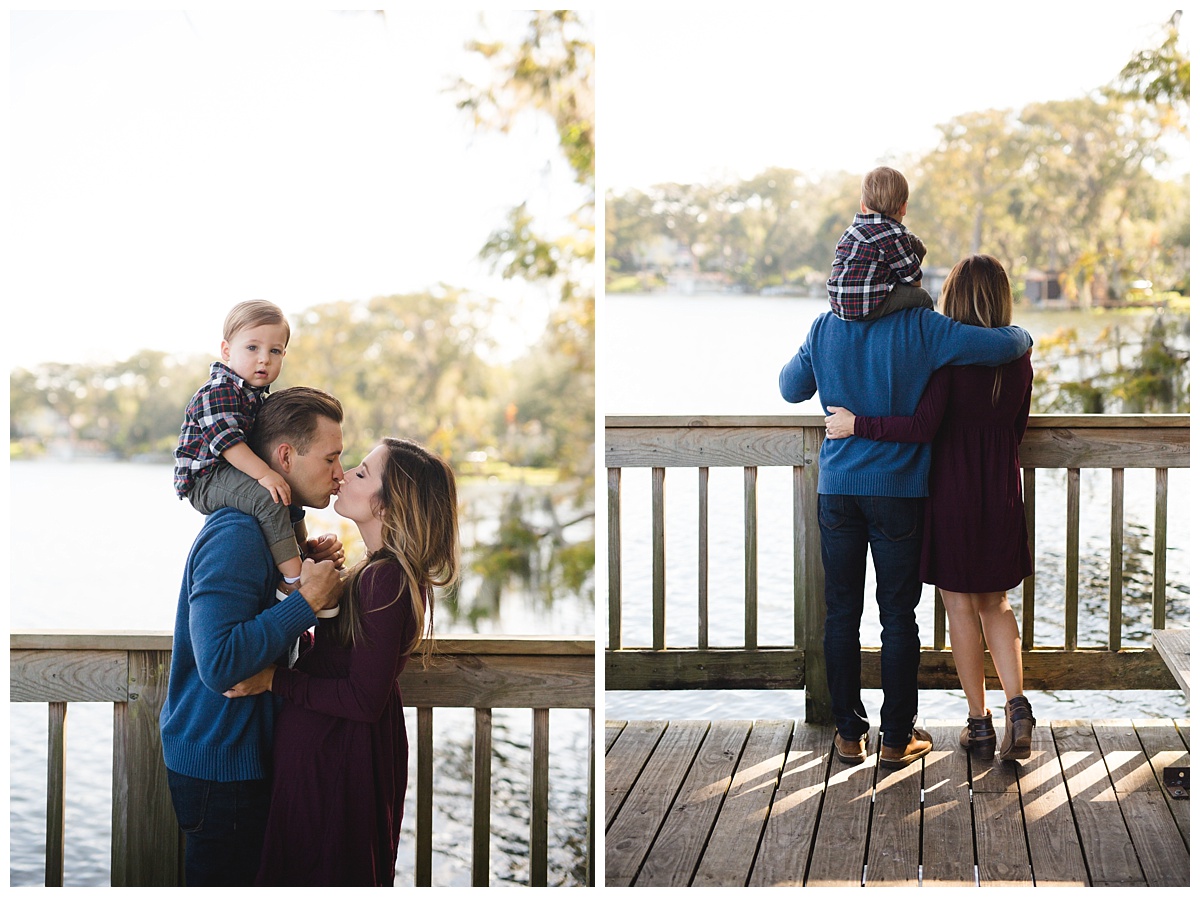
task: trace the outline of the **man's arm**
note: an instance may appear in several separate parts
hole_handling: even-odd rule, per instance
[[[199,675],[208,688],[220,694],[284,655],[301,633],[316,623],[315,613],[299,589],[267,610],[259,612],[267,581],[263,575],[275,569],[252,517],[246,517],[245,524],[221,528],[195,547],[192,563],[191,590],[189,596],[189,627]]]
[[[799,403],[812,397],[816,392],[817,386],[811,358],[811,330],[810,337],[791,360],[784,365],[779,376],[779,387],[782,397],[790,403]]]
[[[1010,362],[1029,352],[1033,344],[1031,336],[1021,327],[1013,326],[994,328],[981,327],[960,323],[937,313],[927,313],[921,319],[926,328],[927,343],[932,367],[973,364],[996,366]]]

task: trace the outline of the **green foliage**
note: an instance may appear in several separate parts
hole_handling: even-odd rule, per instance
[[[1162,307],[1143,321],[1131,318],[1128,324],[1108,326],[1090,342],[1082,339],[1076,329],[1062,329],[1038,341],[1035,351],[1034,413],[1185,413],[1190,411],[1188,314],[1171,313]]]
[[[1155,111],[1164,130],[1175,128],[1186,132],[1187,126],[1185,118],[1190,102],[1190,60],[1180,44],[1180,25],[1182,10],[1176,10],[1163,28],[1163,40],[1161,45],[1137,51],[1122,70],[1114,83],[1113,90],[1119,96],[1144,102]]]
[[[1057,272],[1066,298],[1081,306],[1121,304],[1136,281],[1151,280],[1157,290],[1188,291],[1190,284],[1190,178],[1159,177],[1165,157],[1161,106],[1187,107],[1187,58],[1177,39],[1178,16],[1173,18],[1164,46],[1135,57],[1137,71],[1152,79],[1137,90],[1097,90],[1090,96],[1032,104],[1021,110],[987,110],[965,113],[941,125],[938,146],[914,158],[894,162],[909,178],[911,193],[906,224],[929,248],[925,269],[947,269],[966,254],[985,252],[1000,258],[1019,293],[1028,271]],[[611,287],[644,288],[669,281],[672,275],[706,279],[713,286],[752,291],[782,285],[821,296],[837,239],[858,209],[860,172],[812,178],[797,170],[771,168],[749,179],[703,184],[668,184],[611,194],[606,200],[606,279]]]
[[[459,107],[471,113],[478,127],[506,131],[522,115],[549,115],[555,123],[560,150],[581,190],[581,204],[561,221],[539,221],[525,202],[511,209],[504,224],[494,231],[480,253],[507,278],[545,284],[557,290],[561,302],[547,323],[536,353],[514,366],[512,392],[498,427],[502,445],[541,464],[554,463],[565,476],[576,478],[585,489],[593,481],[595,346],[594,255],[594,47],[583,19],[574,10],[532,11],[525,38],[516,45],[478,41],[468,45],[492,63],[494,78],[484,86],[459,82]]]
[[[491,348],[488,332],[494,302],[444,287],[427,293],[378,297],[366,303],[336,302],[308,309],[294,324],[287,360],[277,388],[288,385],[316,385],[336,395],[342,402],[347,416],[347,457],[361,457],[384,436],[402,436],[423,442],[455,464],[468,452],[485,450],[495,439],[490,426],[491,412],[500,397],[488,394],[493,370],[479,355]]]

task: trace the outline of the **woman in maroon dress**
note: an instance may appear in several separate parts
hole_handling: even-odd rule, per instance
[[[393,885],[407,780],[408,748],[398,675],[426,633],[432,634],[432,587],[446,585],[457,577],[459,560],[455,475],[446,463],[415,443],[387,438],[357,468],[347,471],[334,510],[357,524],[368,553],[348,575],[338,616],[321,621],[292,669],[270,667],[226,694],[235,697],[271,690],[284,700],[276,723],[271,804],[257,885]]]
[[[952,366],[939,369],[930,380],[913,417],[858,418],[846,409],[830,407],[826,434],[832,438],[856,437],[905,442],[933,442],[921,569],[922,579],[941,588],[946,608],[956,669],[968,703],[968,720],[960,739],[962,746],[990,759],[997,742],[990,709],[986,709],[982,632],[1006,696],[1006,726],[1000,759],[1027,759],[1035,720],[1024,693],[1019,630],[1006,593],[1032,572],[1022,495],[1018,453],[1030,409],[1032,370],[1028,355],[1001,367]],[[959,322],[986,327],[1007,326],[1012,319],[1012,295],[1007,275],[998,261],[990,256],[978,255],[961,260],[946,279],[940,298],[943,313]]]

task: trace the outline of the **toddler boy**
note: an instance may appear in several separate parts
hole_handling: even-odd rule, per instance
[[[863,178],[859,212],[838,242],[827,288],[832,311],[843,320],[872,320],[904,308],[934,308],[933,300],[920,285],[922,275],[920,266],[925,254],[925,245],[901,224],[907,211],[908,185],[904,175],[892,168],[878,167]]]
[[[238,304],[229,313],[224,323],[220,362],[211,363],[209,380],[195,393],[186,410],[175,458],[174,486],[180,498],[186,496],[197,510],[206,515],[228,506],[256,517],[267,539],[274,560],[284,580],[279,589],[285,594],[293,590],[300,577],[302,560],[289,509],[290,489],[286,481],[251,450],[246,441],[271,383],[279,377],[291,330],[281,310],[271,302],[255,300]]]

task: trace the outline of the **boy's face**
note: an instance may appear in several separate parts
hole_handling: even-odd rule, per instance
[[[285,331],[283,324],[263,324],[241,330],[235,333],[232,341],[222,341],[221,348],[222,361],[251,386],[262,387],[273,383],[281,371],[283,358],[286,354]]]

